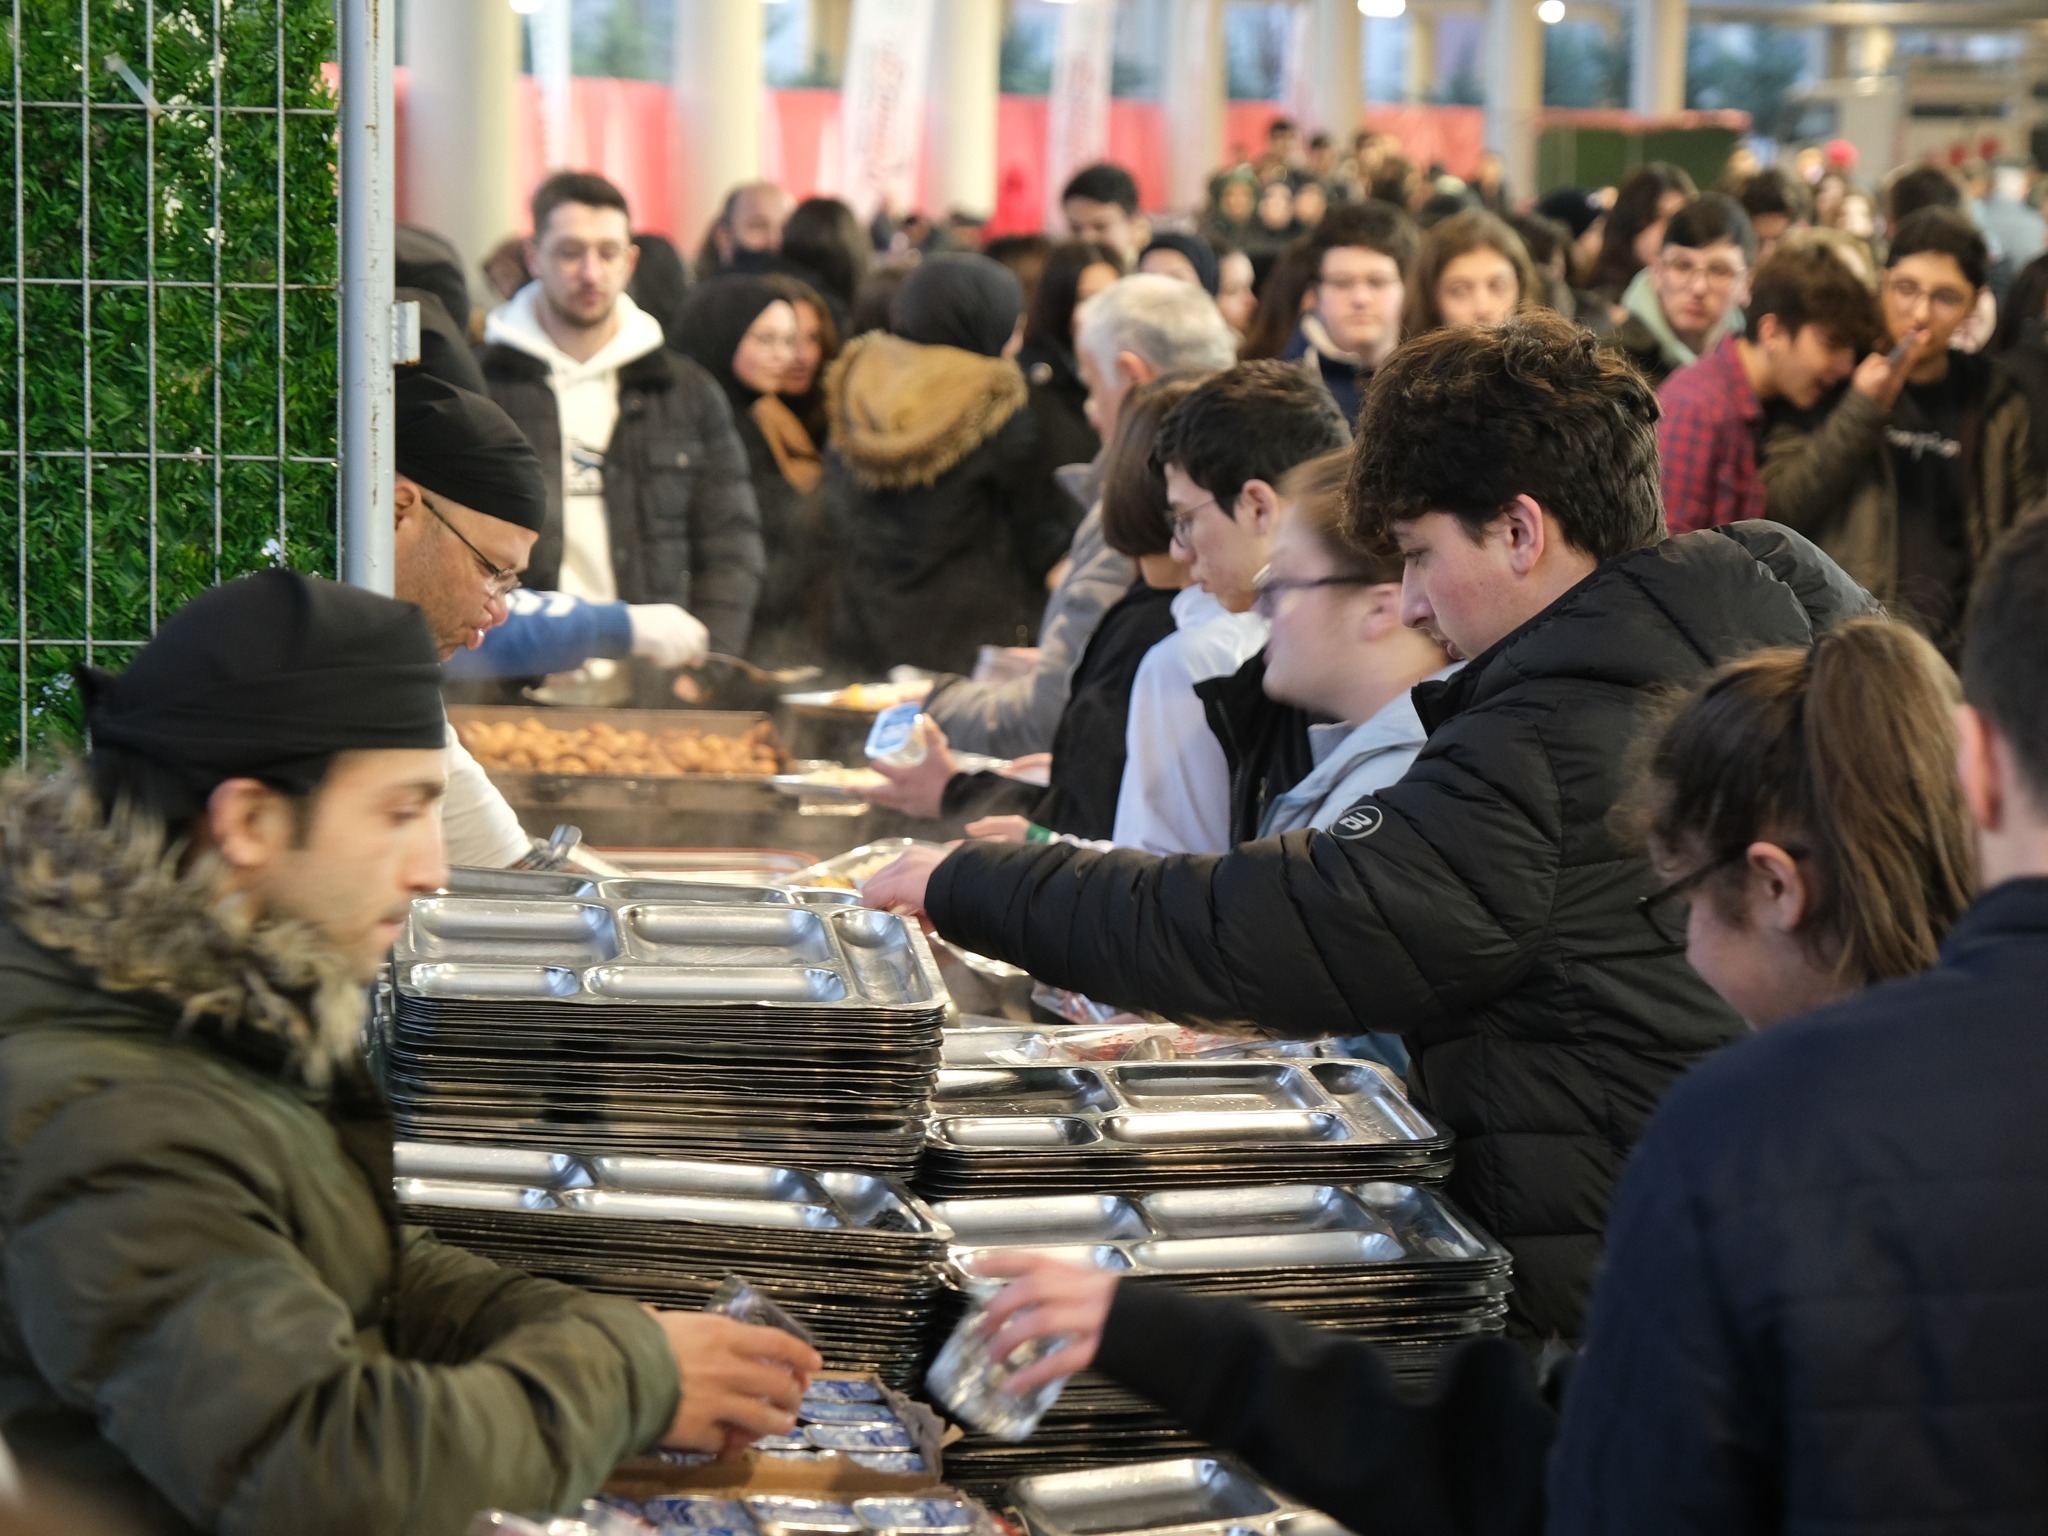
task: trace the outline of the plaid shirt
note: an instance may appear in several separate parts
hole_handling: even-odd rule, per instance
[[[1675,371],[1658,391],[1663,413],[1658,428],[1661,479],[1669,532],[1677,534],[1765,516],[1765,495],[1757,470],[1757,443],[1763,412],[1743,367],[1735,338],[1730,336],[1695,364]]]

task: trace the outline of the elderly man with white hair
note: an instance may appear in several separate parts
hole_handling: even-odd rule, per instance
[[[1068,490],[1091,508],[1075,533],[1040,623],[1040,641],[1028,670],[996,682],[942,677],[934,686],[925,710],[944,729],[952,748],[1013,758],[1048,751],[1067,696],[1072,673],[1105,610],[1128,590],[1136,574],[1132,561],[1108,548],[1102,534],[1099,495],[1102,457],[1059,471]],[[1122,401],[1132,388],[1167,375],[1216,373],[1234,364],[1237,339],[1210,296],[1199,287],[1167,277],[1142,274],[1124,278],[1084,303],[1077,313],[1076,352],[1080,375],[1088,387],[1087,414],[1105,442],[1113,435]]]

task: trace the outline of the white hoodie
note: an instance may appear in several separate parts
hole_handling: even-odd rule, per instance
[[[539,282],[531,282],[486,318],[485,341],[513,347],[546,363],[558,408],[563,454],[563,554],[556,588],[592,601],[616,601],[617,591],[610,550],[603,489],[604,459],[619,413],[618,369],[662,347],[665,338],[659,323],[622,292],[616,302],[617,331],[612,340],[588,360],[579,362],[558,348],[539,323],[535,307],[542,301]]]

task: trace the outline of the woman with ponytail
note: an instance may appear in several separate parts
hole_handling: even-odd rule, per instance
[[[1842,624],[1807,649],[1766,650],[1726,667],[1680,709],[1654,741],[1636,811],[1665,884],[1642,904],[1647,922],[1663,941],[1685,948],[1693,967],[1753,1025],[1762,1026],[1933,964],[1941,940],[1969,902],[1973,884],[1971,836],[1955,768],[1956,737],[1951,715],[1960,695],[1956,677],[1929,643],[1904,625],[1863,618]]]

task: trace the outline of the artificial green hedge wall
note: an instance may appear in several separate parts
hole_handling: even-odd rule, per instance
[[[0,172],[9,183],[0,199],[0,763],[77,738],[70,669],[81,661],[118,669],[162,618],[214,582],[278,562],[333,575],[337,540],[338,233],[335,164],[336,105],[322,66],[335,56],[333,0],[0,0]]]

